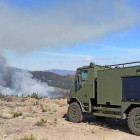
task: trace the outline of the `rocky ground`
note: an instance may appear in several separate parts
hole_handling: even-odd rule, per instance
[[[126,121],[120,121],[113,119],[97,120],[91,116],[86,116],[82,123],[72,123],[68,121],[67,114],[67,110],[68,106],[66,100],[67,99],[53,99],[45,98],[38,100],[31,98],[10,97],[0,98],[0,140],[28,140],[24,137],[32,137],[33,138],[29,140],[33,140],[34,136],[37,140],[115,140],[113,139],[122,140],[139,140],[140,138],[139,136],[136,136],[130,133],[129,129],[128,129]]]

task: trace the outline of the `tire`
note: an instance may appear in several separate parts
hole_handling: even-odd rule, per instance
[[[128,116],[128,126],[130,130],[133,134],[138,135],[140,136],[140,108],[135,108],[131,110]]]
[[[77,123],[82,122],[83,118],[84,118],[80,107],[78,103],[74,102],[75,103],[71,103],[68,109],[68,117],[71,122]]]

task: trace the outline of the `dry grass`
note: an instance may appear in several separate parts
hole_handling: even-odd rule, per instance
[[[47,120],[43,118],[41,119],[39,120],[41,121],[36,122],[35,125],[40,126],[44,126],[47,122]]]
[[[34,105],[35,106],[39,105],[39,102],[34,102],[33,106]]]
[[[14,139],[17,140],[37,140],[37,138],[32,135],[29,137],[25,136],[24,138],[18,139]]]

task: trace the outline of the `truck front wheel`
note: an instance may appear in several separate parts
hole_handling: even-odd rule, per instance
[[[83,119],[83,115],[80,107],[78,103],[74,102],[75,103],[71,103],[68,109],[68,117],[71,122],[78,123],[82,121]]]
[[[140,135],[140,108],[135,108],[131,110],[128,116],[128,126],[133,134],[138,135]]]

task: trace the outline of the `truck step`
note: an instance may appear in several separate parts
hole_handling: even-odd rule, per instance
[[[89,103],[83,103],[83,107],[85,111],[83,112],[89,112]]]
[[[104,111],[117,112],[121,112],[121,108],[114,108],[102,107],[93,107],[93,110]]]
[[[99,116],[103,117],[114,118],[121,119],[121,115],[108,114],[98,113],[93,113],[94,116]]]

